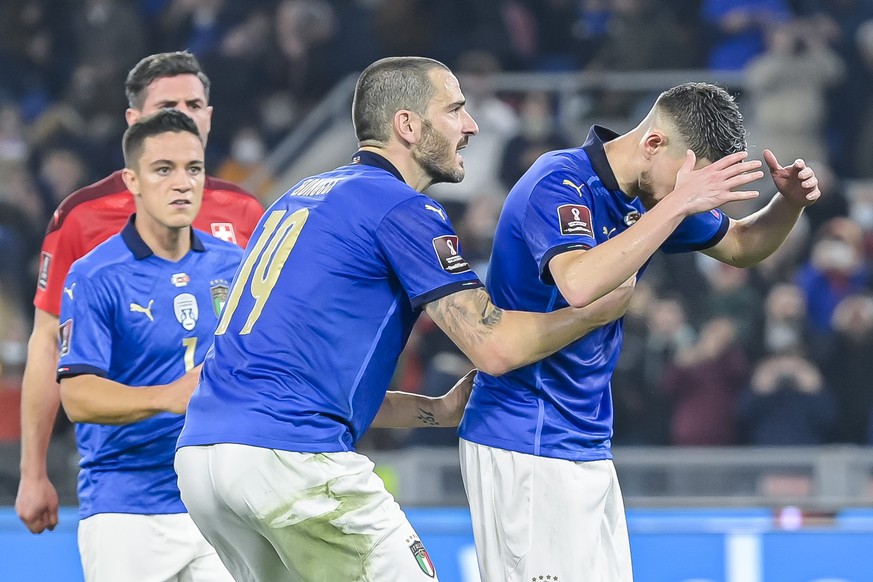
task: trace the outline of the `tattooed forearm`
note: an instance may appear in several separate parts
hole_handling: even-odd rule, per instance
[[[501,322],[503,315],[503,310],[494,305],[486,291],[482,288],[473,290],[458,292],[442,298],[427,305],[427,311],[431,318],[450,335],[468,344],[477,344],[487,339]]]
[[[419,408],[419,414],[416,418],[425,426],[439,426],[439,422],[437,421],[435,416],[433,412],[426,410],[422,408]]]
[[[502,319],[503,311],[492,303],[486,292],[482,291],[474,297],[474,301],[480,314],[480,323],[490,330],[498,325]]]

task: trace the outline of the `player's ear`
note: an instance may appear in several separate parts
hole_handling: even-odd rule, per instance
[[[122,171],[122,179],[125,185],[130,192],[135,196],[139,195],[139,188],[137,176],[135,172],[129,168],[124,168]]]
[[[662,131],[652,130],[647,133],[644,138],[642,144],[643,152],[648,159],[659,151],[667,147],[668,143],[668,138]]]
[[[125,112],[125,118],[128,126],[130,126],[137,122],[142,116],[142,112],[137,109],[133,108],[128,108]]]
[[[207,106],[206,109],[207,114],[206,118],[205,135],[201,135],[201,139],[205,145],[208,135],[211,130],[211,122],[213,110],[213,106]]]
[[[393,121],[394,129],[400,139],[405,142],[411,144],[415,143],[419,140],[421,133],[421,120],[417,114],[408,110],[399,110],[394,115]]]

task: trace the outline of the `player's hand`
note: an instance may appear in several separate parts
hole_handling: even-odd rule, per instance
[[[471,393],[477,370],[473,369],[459,379],[449,392],[440,399],[442,407],[439,424],[439,426],[446,427],[457,426],[460,422]]]
[[[32,533],[39,534],[47,530],[52,531],[58,523],[58,515],[59,501],[56,489],[46,475],[40,478],[27,478],[23,476],[20,481],[15,503],[15,510],[20,519]]]
[[[804,208],[814,203],[821,195],[817,178],[812,168],[808,167],[803,159],[796,159],[790,166],[781,166],[771,150],[765,149],[762,154],[771,174],[773,181],[781,195],[788,201],[799,208]]]
[[[637,274],[635,273],[618,287],[609,293],[585,307],[580,308],[588,312],[587,316],[594,320],[598,328],[622,317],[629,307],[635,288]]]
[[[181,415],[185,413],[192,394],[198,383],[202,364],[192,369],[177,380],[167,385],[165,411]]]
[[[739,188],[762,178],[764,174],[759,169],[763,164],[758,160],[746,160],[748,152],[738,152],[727,156],[707,166],[695,170],[696,155],[688,149],[685,161],[677,174],[675,189],[664,198],[680,204],[686,216],[709,211],[729,202],[753,199],[759,195],[759,191],[734,191],[735,188]]]

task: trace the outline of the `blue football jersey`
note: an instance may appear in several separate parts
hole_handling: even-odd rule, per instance
[[[354,163],[302,181],[268,208],[248,245],[197,388],[190,403],[179,446],[233,443],[302,452],[334,452],[351,450],[376,416],[412,327],[424,304],[459,291],[483,285],[459,252],[458,239],[441,205],[405,184],[399,172],[384,157],[365,151],[357,153]]]
[[[568,306],[550,276],[548,261],[561,252],[591,248],[626,230],[646,211],[638,199],[632,199],[622,192],[606,158],[603,143],[618,136],[614,132],[595,125],[582,147],[550,152],[539,158],[510,192],[498,221],[487,283],[493,302],[501,308],[547,313]],[[461,438],[486,445],[530,454],[574,460],[595,460],[611,458],[610,447],[613,416],[610,383],[623,340],[621,319],[595,330],[549,357],[499,377],[478,373],[459,431]],[[707,248],[721,240],[729,225],[729,218],[718,210],[686,218],[661,248],[666,252],[681,252]]]
[[[60,358],[57,379],[91,373],[130,386],[149,386],[171,383],[204,359],[242,252],[239,247],[195,230],[192,236],[192,250],[176,263],[154,255],[133,227],[134,215],[123,230],[74,263],[66,279],[61,306]],[[78,490],[81,518],[100,513],[166,514],[184,512],[173,467],[175,444],[183,423],[183,415],[164,413],[123,426],[76,423],[76,440],[81,457]]]

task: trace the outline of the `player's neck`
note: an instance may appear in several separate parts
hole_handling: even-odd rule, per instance
[[[636,131],[632,131],[616,138],[604,144],[604,149],[607,159],[621,190],[630,196],[630,192],[634,191],[638,178],[638,174],[632,162],[635,158],[637,144],[639,140],[639,136]]]
[[[418,192],[423,192],[426,188],[432,184],[433,180],[409,154],[408,150],[401,150],[399,144],[392,143],[384,147],[370,146],[362,146],[358,149],[365,151],[373,152],[385,158],[396,168],[403,178],[404,182]]]
[[[168,227],[151,220],[143,219],[138,216],[134,226],[145,244],[153,251],[154,255],[173,262],[181,260],[191,249],[191,241],[192,231],[191,226],[181,227]]]

